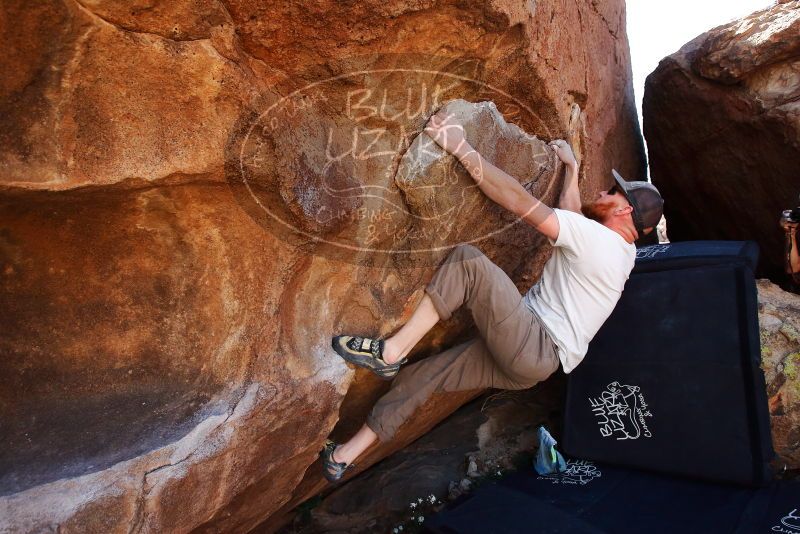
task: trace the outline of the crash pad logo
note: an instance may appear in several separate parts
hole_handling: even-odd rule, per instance
[[[537,479],[549,480],[554,484],[577,485],[585,485],[596,479],[601,477],[601,470],[591,462],[583,460],[566,460],[567,469],[564,472],[545,475],[540,475]]]
[[[786,534],[800,534],[800,516],[797,509],[793,509],[785,516],[781,518],[780,523],[773,526],[771,530],[774,532],[780,532]]]
[[[670,245],[666,244],[664,245],[653,245],[645,247],[640,248],[636,250],[636,259],[640,259],[653,258],[665,253],[670,249]]]
[[[556,198],[558,180],[554,180],[557,158],[544,139],[555,137],[535,110],[508,91],[518,83],[479,60],[404,54],[373,54],[315,66],[276,85],[260,103],[239,120],[226,146],[225,173],[236,201],[260,227],[279,239],[318,255],[354,263],[385,265],[390,254],[393,265],[435,265],[457,243],[475,243],[488,238],[518,247],[533,246],[535,238],[516,217],[490,202],[457,159],[446,155],[423,130],[431,115],[442,108],[463,125],[467,139],[490,160],[515,146],[519,154],[514,156],[522,186],[541,199]]]
[[[614,381],[607,385],[605,390],[597,397],[589,399],[590,406],[595,417],[602,437],[610,437],[619,440],[628,440],[653,437],[645,419],[653,417],[653,416],[638,386],[627,385]]]

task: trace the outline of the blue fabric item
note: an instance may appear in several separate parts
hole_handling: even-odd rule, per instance
[[[538,431],[539,447],[534,464],[535,469],[539,475],[546,475],[566,471],[566,466],[565,461],[561,454],[555,449],[556,441],[550,434],[544,426],[539,426]]]

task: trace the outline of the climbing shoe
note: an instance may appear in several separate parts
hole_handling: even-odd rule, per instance
[[[351,363],[370,370],[382,379],[387,380],[394,378],[399,371],[401,365],[407,362],[406,358],[392,365],[384,361],[382,357],[384,345],[384,341],[357,336],[341,335],[332,338],[332,347],[342,358]]]
[[[336,443],[330,440],[326,440],[324,448],[319,454],[322,460],[323,476],[330,482],[338,482],[342,477],[347,469],[354,467],[354,464],[347,465],[349,464],[334,461],[333,454],[336,448]]]

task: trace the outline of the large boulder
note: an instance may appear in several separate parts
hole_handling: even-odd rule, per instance
[[[612,165],[631,178],[643,176],[642,151],[635,118],[622,0],[564,5],[555,1],[440,4],[386,0],[347,4],[199,0],[114,2],[103,0],[6,0],[0,6],[0,39],[4,52],[0,83],[0,430],[0,532],[246,532],[269,517],[276,527],[295,505],[327,487],[314,460],[326,436],[348,437],[388,385],[365,371],[351,371],[329,348],[331,334],[346,331],[387,336],[409,316],[434,268],[454,243],[471,240],[507,271],[523,291],[535,281],[550,252],[545,240],[486,201],[460,166],[419,133],[430,114],[443,105],[463,119],[469,139],[496,164],[550,204],[557,202],[564,174],[547,142],[555,137],[569,138],[582,160],[581,187],[586,199],[608,185]],[[411,442],[479,391],[433,398],[391,442],[374,447],[358,462],[361,470]],[[470,321],[463,313],[436,327],[419,345],[417,359],[470,336]]]
[[[762,255],[760,273],[776,281],[785,280],[783,269],[784,235],[777,225],[781,210],[797,207],[800,188],[796,164],[800,157],[800,0],[780,3],[704,33],[661,61],[657,69],[646,80],[643,102],[643,124],[650,162],[651,179],[666,198],[665,210],[671,240],[704,239],[752,239],[760,243]]]
[[[758,298],[762,364],[767,384],[773,443],[777,456],[777,464],[780,469],[800,469],[800,296],[784,291],[767,280],[758,280]]]

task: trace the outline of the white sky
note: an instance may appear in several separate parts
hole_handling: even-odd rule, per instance
[[[773,0],[627,0],[627,31],[631,52],[634,90],[641,124],[641,101],[644,89],[644,81],[647,75],[655,69],[661,59],[678,50],[682,45],[712,28],[771,5]]]

